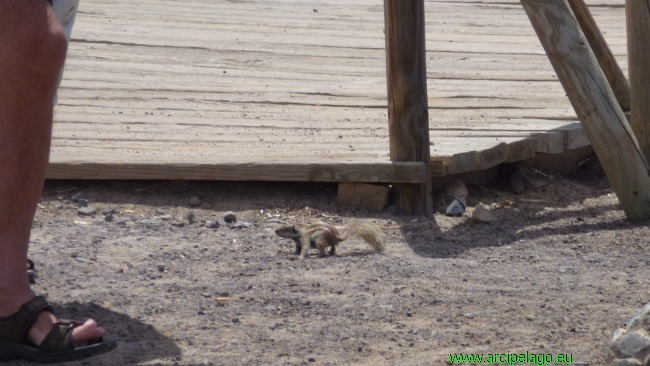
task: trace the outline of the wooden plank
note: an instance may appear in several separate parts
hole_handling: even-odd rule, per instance
[[[82,156],[84,163],[98,163],[109,171],[113,162],[117,173],[123,164],[155,161],[163,169],[172,164],[218,164],[247,161],[254,163],[280,161],[328,164],[338,161],[389,164],[386,85],[385,21],[383,5],[365,0],[335,0],[320,4],[316,14],[305,0],[229,2],[215,1],[142,0],[137,3],[120,0],[86,0],[81,3],[56,111],[52,157],[57,164],[73,167]],[[481,154],[502,142],[506,144],[506,161],[524,160],[531,154],[520,144],[532,135],[536,152],[559,153],[579,140],[579,130],[559,129],[578,121],[519,1],[471,2],[425,1],[427,85],[428,102],[433,118],[430,130],[432,169],[458,171],[468,168],[461,156],[476,154],[474,169],[480,169]],[[624,71],[627,67],[624,9],[589,0],[590,9]],[[438,159],[461,162],[459,166],[438,165]],[[70,177],[78,177],[78,171],[71,171]]]
[[[433,211],[431,175],[429,169],[430,154],[429,145],[429,123],[426,66],[424,0],[389,0],[384,2],[387,74],[389,128],[390,134],[390,156],[392,161],[415,161],[426,162],[427,182],[419,185],[402,185],[398,184],[394,186],[396,204],[406,213],[430,215]]]
[[[626,0],[627,27],[629,39],[628,43],[629,57],[629,74],[632,91],[632,95],[630,115],[630,124],[644,154],[646,161],[650,161],[650,69],[648,65],[650,58],[650,3],[646,0]]]
[[[612,90],[569,7],[567,0],[522,0],[523,5],[544,48],[584,127],[614,190],[628,218],[634,220],[644,220],[650,218],[650,181],[649,168],[621,108],[617,102]]]
[[[584,0],[568,0],[568,1],[589,44],[614,93],[619,104],[624,111],[630,111],[630,85],[618,64],[604,37],[596,23]]]
[[[337,201],[340,204],[346,206],[361,206],[373,211],[380,211],[390,203],[390,187],[386,185],[369,184],[361,183],[340,183],[338,188]]]
[[[141,179],[164,180],[225,180],[248,181],[307,181],[330,182],[396,182],[413,184],[425,181],[428,174],[424,163],[410,162],[386,162],[352,163],[338,162],[314,164],[308,161],[276,162],[265,161],[258,163],[246,161],[240,163],[234,162],[215,164],[186,163],[164,164],[156,161],[118,164],[113,163],[103,164],[91,162],[63,162],[51,161],[47,173],[47,179]]]

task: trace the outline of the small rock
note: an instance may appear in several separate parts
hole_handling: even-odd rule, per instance
[[[447,207],[446,214],[448,216],[454,217],[458,217],[462,216],[465,211],[466,207],[466,206],[460,199],[456,199]]]
[[[88,201],[85,199],[79,199],[77,202],[77,206],[80,208],[88,207]]]
[[[162,215],[154,218],[157,219],[158,219],[162,221],[169,221],[173,219],[174,218],[170,215]]]
[[[96,213],[96,209],[91,207],[82,207],[77,210],[79,216],[91,216],[95,214]]]
[[[72,250],[71,252],[70,250],[70,255],[73,259],[74,258],[78,257],[79,253],[80,252],[76,250]]]
[[[492,212],[482,205],[479,204],[474,210],[472,216],[473,219],[482,222],[488,223],[492,223],[498,221],[498,219]]]
[[[77,202],[82,199],[84,199],[84,193],[82,192],[80,192],[74,195],[70,198],[71,201],[76,203]]]
[[[240,229],[247,228],[251,226],[251,224],[247,222],[238,222],[233,224],[229,227],[232,229]]]
[[[184,193],[188,190],[189,186],[189,182],[187,181],[172,181],[168,186],[170,192],[174,194],[180,194]]]
[[[195,223],[197,220],[198,219],[196,214],[194,210],[190,210],[185,216],[185,217],[191,225]]]
[[[158,263],[157,268],[159,272],[164,272],[166,268],[165,264],[159,264]]]
[[[308,362],[316,362],[316,359],[314,358],[308,358]]]
[[[271,305],[269,306],[268,306],[264,308],[266,311],[273,312],[277,311],[277,308],[275,306]]]
[[[622,356],[626,358],[631,357],[644,350],[650,347],[650,338],[644,335],[637,332],[633,332],[626,335],[622,338],[617,347]]]
[[[116,212],[116,210],[112,207],[110,207],[106,209],[101,212],[106,215],[109,214],[113,214],[113,216]]]
[[[87,261],[85,258],[77,257],[79,258],[75,258],[75,260],[79,262],[84,263]]]
[[[161,209],[157,209],[156,212],[156,214],[161,215],[165,215],[165,211]]]
[[[267,327],[271,330],[273,330],[277,329],[280,325],[276,323],[269,323],[271,324],[267,324]]]
[[[446,193],[453,198],[463,200],[461,201],[466,202],[466,198],[468,197],[468,190],[464,184],[459,180],[455,180],[455,181],[448,185],[446,189]]]
[[[232,323],[236,324],[239,323],[240,323],[240,319],[238,318],[234,318],[233,320],[232,318]]]
[[[224,216],[224,220],[228,223],[232,223],[237,222],[237,218],[235,213],[231,211],[227,212],[226,212]]]
[[[54,209],[62,209],[64,207],[62,203],[58,202],[54,205]]]
[[[318,10],[317,9],[313,9],[313,12],[318,12]],[[314,361],[309,361],[312,362]]]
[[[105,213],[104,219],[106,222],[110,222],[109,223],[114,221],[114,215],[110,213],[106,214]]]
[[[285,224],[287,223],[283,220],[275,218],[272,218],[267,220],[266,219],[265,223],[274,224]]]
[[[218,221],[206,221],[206,227],[213,229],[216,229],[220,227],[220,225]]]
[[[197,207],[201,206],[201,199],[198,197],[195,196],[190,198],[189,203],[190,207]]]

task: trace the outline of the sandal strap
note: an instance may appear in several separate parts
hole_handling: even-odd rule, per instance
[[[0,341],[4,341],[21,344],[27,341],[28,332],[37,320],[38,314],[44,311],[53,312],[52,306],[41,296],[36,296],[20,307],[19,311],[7,317],[0,317]]]
[[[54,325],[52,329],[40,344],[39,349],[40,352],[58,352],[71,350],[75,348],[71,339],[72,331],[75,327],[83,324],[75,320],[61,319]]]

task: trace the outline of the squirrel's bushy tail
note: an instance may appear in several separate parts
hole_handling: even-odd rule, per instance
[[[385,244],[383,235],[380,229],[375,225],[360,221],[354,221],[349,224],[348,228],[344,235],[346,238],[350,236],[356,236],[361,238],[373,247],[374,251],[378,253],[383,253],[385,250]]]

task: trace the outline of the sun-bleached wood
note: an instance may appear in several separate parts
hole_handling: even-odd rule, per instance
[[[630,111],[630,85],[615,58],[603,35],[595,21],[584,0],[567,0],[572,9],[574,14],[598,61],[601,68],[606,76],[619,104],[624,111]]]
[[[630,123],[641,148],[647,160],[650,161],[650,0],[626,0],[626,7],[628,38],[628,48],[629,76],[632,92]]]
[[[385,23],[388,105],[390,156],[392,161],[411,161],[430,162],[429,118],[428,109],[424,0],[385,0]],[[394,186],[396,203],[405,213],[431,215],[433,210],[431,175],[427,170],[429,178],[424,184],[414,185],[398,184]]]
[[[82,167],[101,167],[101,174],[117,179],[153,179],[161,175],[175,176],[192,164],[219,166],[247,162],[255,165],[260,176],[274,177],[262,171],[277,162],[308,164],[356,163],[390,165],[387,116],[385,25],[383,3],[372,0],[336,0],[320,3],[317,14],[308,0],[205,1],[201,0],[83,0],[73,33],[55,117],[51,161],[57,178],[94,179],[98,170],[83,172]],[[488,164],[526,159],[531,154],[524,141],[533,138],[536,152],[556,154],[589,142],[518,0],[460,1],[425,0],[426,33],[431,165],[436,175],[480,169]],[[621,67],[627,74],[625,11],[621,0],[586,0]],[[126,170],[123,165],[152,164],[156,169]],[[503,155],[494,154],[504,142],[508,147]],[[286,175],[309,178],[294,171]],[[217,174],[236,179],[235,174]]]
[[[627,217],[632,220],[645,220],[650,218],[650,170],[624,114],[617,101],[609,84],[576,20],[573,16],[566,0],[522,0],[523,5],[540,40],[589,138]]]

